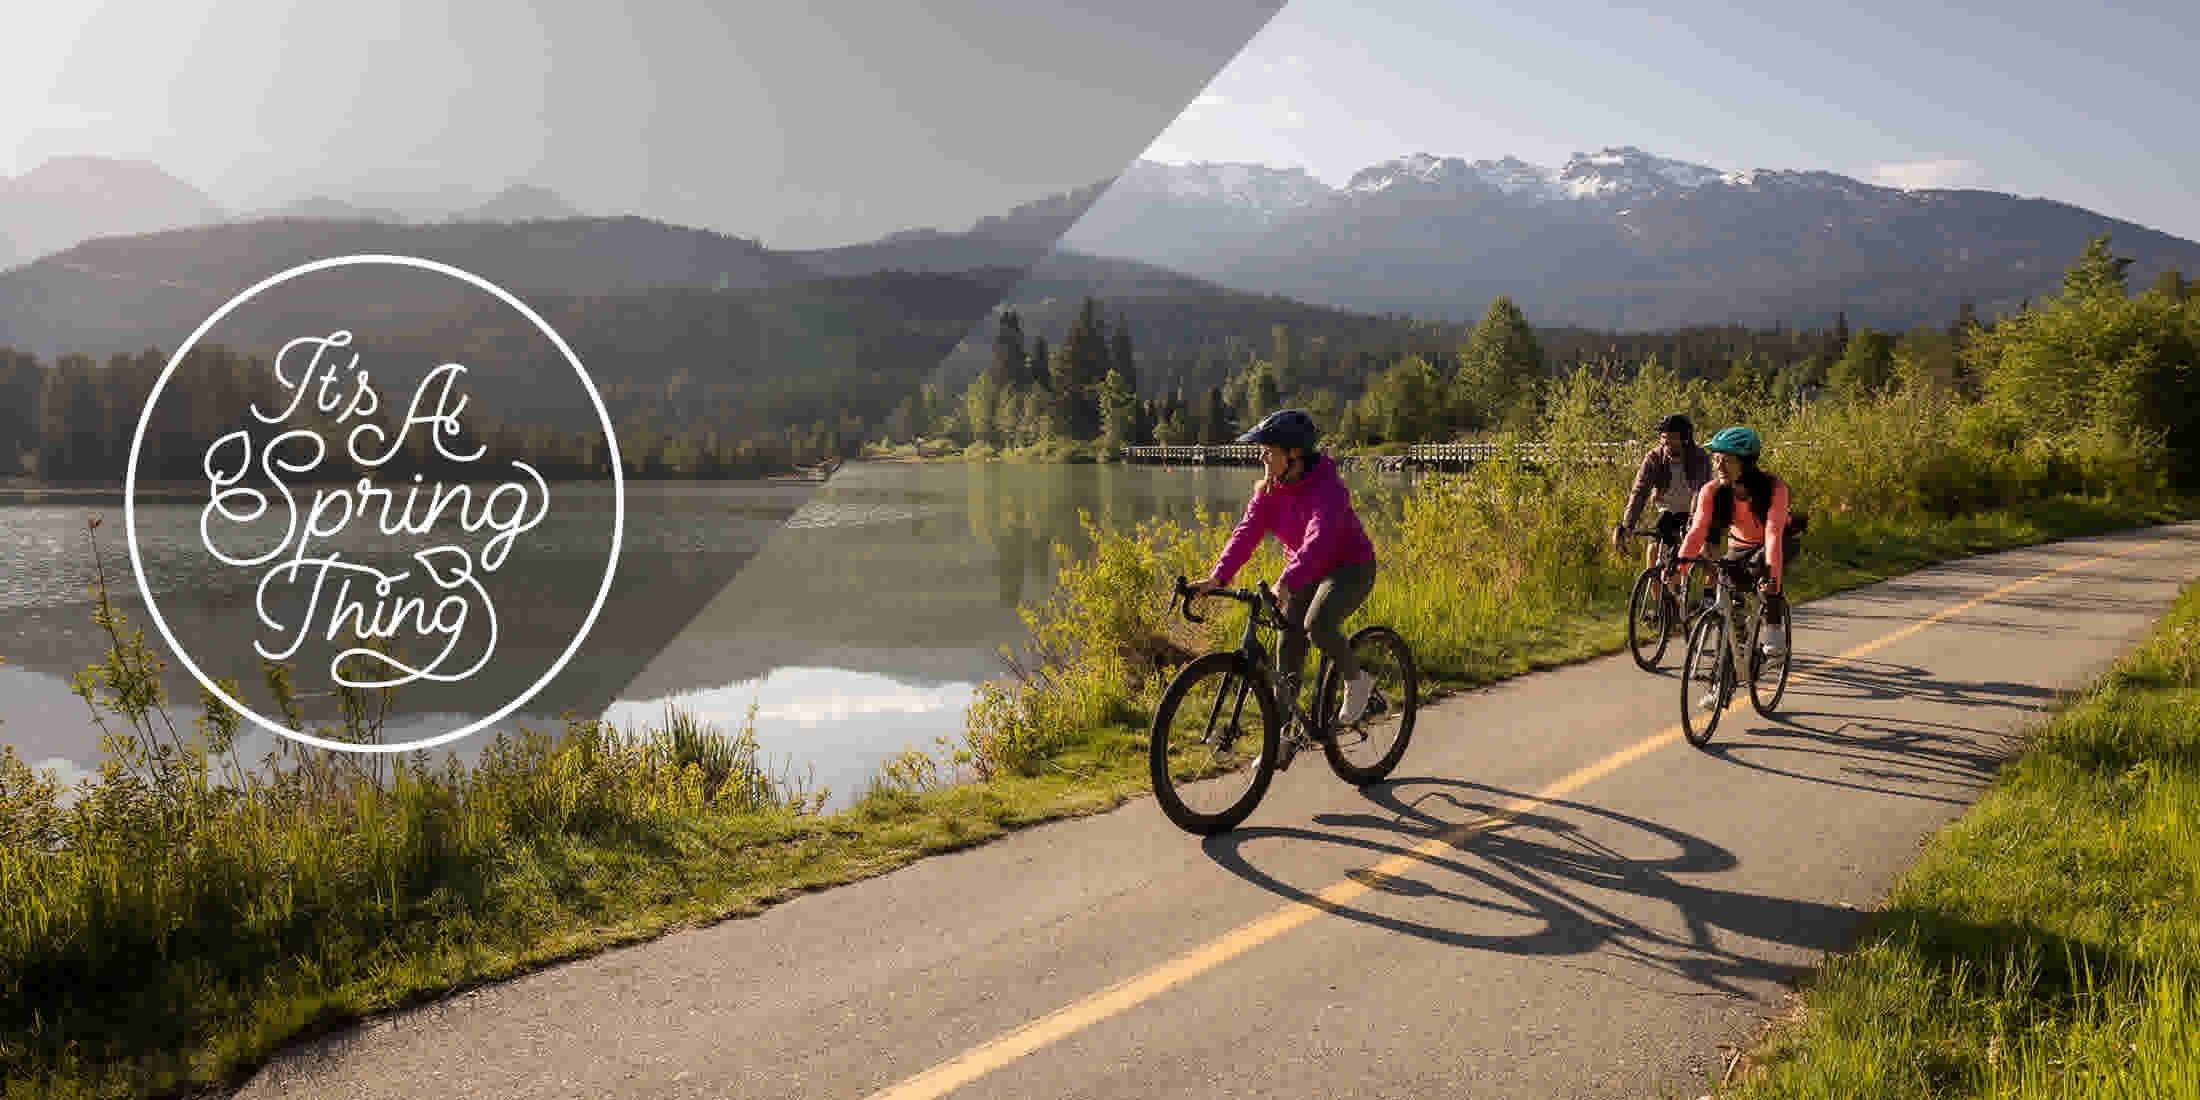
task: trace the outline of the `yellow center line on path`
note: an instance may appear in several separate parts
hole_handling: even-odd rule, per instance
[[[1078,1000],[874,1094],[865,1100],[932,1100],[1013,1061],[1129,1009],[1367,893],[1374,886],[1349,877],[1318,891],[1312,900],[1295,901],[1112,986]],[[1409,851],[1395,855],[1357,875],[1376,882],[1401,873],[1473,836],[1505,823],[1515,816],[1586,786],[1681,738],[1683,731],[1678,723],[1566,775],[1533,794],[1517,798],[1480,819],[1441,832]],[[1971,608],[2062,573],[2163,545],[2166,540],[2157,540],[2121,551],[2081,560],[2003,586],[1839,654],[1815,667],[1829,668],[1884,647]]]

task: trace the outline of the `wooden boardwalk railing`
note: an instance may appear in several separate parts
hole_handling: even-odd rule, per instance
[[[1342,465],[1364,464],[1380,469],[1432,468],[1460,469],[1505,456],[1506,445],[1486,442],[1412,444],[1404,454],[1380,456],[1341,456]],[[1568,460],[1585,464],[1634,464],[1652,445],[1647,440],[1566,444],[1544,441],[1522,441],[1510,446],[1520,462],[1536,465]],[[1125,461],[1144,464],[1253,466],[1259,462],[1256,444],[1234,444],[1126,446],[1122,451]],[[1780,441],[1781,448],[1806,448],[1814,445],[1807,441]]]

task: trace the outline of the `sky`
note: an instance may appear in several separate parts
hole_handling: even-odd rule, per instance
[[[2200,241],[2200,143],[2189,140],[2200,99],[2200,3],[2125,5],[2116,11],[2026,2],[1963,5],[1877,0],[1839,6],[1670,0],[1661,4],[1451,2],[1447,0],[1292,0],[1144,154],[1160,162],[1248,161],[1303,169],[1336,186],[1361,168],[1416,151],[1477,160],[1511,155],[1555,169],[1574,153],[1624,145],[1721,169],[1819,169],[1889,186],[1975,187],[2058,200]]]
[[[233,211],[257,211],[313,195],[437,214],[474,204],[516,182],[548,187],[589,214],[635,213],[800,248],[847,244],[914,227],[957,229],[1014,205],[1105,179],[1120,171],[1281,5],[1282,0],[1113,0],[1101,6],[1066,0],[810,0],[797,4],[696,0],[381,0],[353,5],[294,0],[93,0],[70,4],[15,4],[7,17],[8,60],[0,74],[0,174],[19,175],[54,155],[87,154],[151,160]]]
[[[1411,152],[1562,163],[1570,153],[1621,144],[1721,168],[1823,169],[1895,186],[1974,186],[2060,200],[2200,240],[2200,144],[2186,140],[2200,85],[2188,52],[2200,33],[2200,4],[2090,11],[2031,3],[1955,5],[1875,0],[1845,8],[1676,0],[1660,5],[1458,3],[1454,0],[1018,0],[832,0],[779,6],[738,0],[664,0],[628,5],[579,0],[397,0],[343,5],[294,0],[96,0],[20,7],[8,16],[9,61],[0,78],[0,174],[19,174],[55,154],[84,153],[150,159],[238,212],[320,195],[434,215],[474,204],[514,182],[548,187],[590,214],[634,213],[802,248],[851,243],[914,227],[957,229],[1016,204],[1110,177],[1143,148],[1151,158],[1298,164],[1332,184],[1371,164]]]

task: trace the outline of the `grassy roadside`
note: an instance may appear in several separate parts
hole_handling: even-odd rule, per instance
[[[688,728],[676,717],[632,746],[591,725],[503,739],[485,766],[466,776],[420,767],[373,779],[298,767],[267,789],[242,797],[215,778],[219,730],[166,738],[147,714],[138,748],[121,747],[103,779],[114,793],[59,811],[50,789],[10,754],[0,755],[0,897],[0,1093],[8,1097],[161,1096],[237,1081],[284,1043],[375,1013],[691,924],[751,913],[800,892],[870,876],[1036,822],[1110,809],[1145,791],[1143,726],[1159,681],[1124,653],[1093,654],[1035,675],[1045,690],[998,690],[974,708],[969,744],[939,757],[911,751],[847,811],[821,816],[756,768],[752,736]],[[1405,624],[1435,682],[1455,688],[1618,649],[1629,562],[1593,548],[1539,554],[1536,567],[1467,593],[1457,578],[1516,559],[1501,533],[1486,532],[1495,565],[1468,558],[1429,524],[1479,514],[1417,498],[1446,493],[1534,493],[1602,508],[1608,485],[1554,486],[1496,473],[1369,506],[1387,560],[1402,562],[1370,613]],[[2122,528],[2192,512],[2065,496],[1959,521],[1814,521],[1811,568],[1796,570],[1791,590],[1804,599],[1966,553]],[[1134,637],[1159,621],[1159,598],[1128,598],[1203,560],[1226,531],[1216,523],[1190,532],[1161,527],[1107,536],[1028,617],[1043,650],[1083,636]],[[118,632],[118,659],[104,670],[110,703],[127,695],[128,669],[150,658]],[[1451,567],[1415,573],[1414,553],[1444,556]],[[1273,575],[1272,548],[1246,574]]]
[[[1802,1011],[1752,1054],[1753,1071],[1721,1095],[1740,1100],[1865,1096],[2039,1098],[2079,1097],[2166,1100],[2200,1097],[2200,697],[2200,583],[2188,587],[2147,640],[2049,723],[1968,814],[1936,835],[1855,951],[1828,964],[1802,999]]]

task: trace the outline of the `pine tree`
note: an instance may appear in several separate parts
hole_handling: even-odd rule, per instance
[[[1023,381],[1029,376],[1026,372],[1024,335],[1020,316],[1015,310],[1003,310],[997,329],[992,368],[994,387],[1000,389]]]
[[[998,411],[1003,403],[1003,390],[996,386],[990,372],[982,373],[964,393],[965,420],[970,434],[970,442],[992,444],[997,443],[1001,433],[997,425],[999,418]]]
[[[1213,386],[1208,390],[1199,424],[1198,443],[1228,443],[1235,434],[1231,429],[1231,422],[1220,386]]]
[[[1281,390],[1274,365],[1264,362],[1256,362],[1252,370],[1252,377],[1247,388],[1247,422],[1256,422],[1260,418],[1278,410],[1281,402]]]
[[[1105,452],[1111,453],[1135,441],[1138,417],[1138,400],[1120,372],[1110,368],[1099,389],[1102,425],[1099,438]]]
[[[1977,313],[1975,303],[1967,298],[1960,302],[1957,316],[1950,326],[1949,333],[1959,344],[1969,339],[1971,331],[1978,325]]]
[[[1846,348],[1842,357],[1828,371],[1828,384],[1838,391],[1857,396],[1869,396],[1882,390],[1894,375],[1894,342],[1889,335],[1867,326],[1857,332]]]
[[[1034,339],[1028,365],[1030,385],[1042,391],[1051,391],[1053,384],[1051,358],[1052,354],[1046,339],[1042,334]]]
[[[1119,314],[1115,329],[1111,352],[1112,369],[1119,373],[1135,395],[1139,390],[1132,336],[1127,318]]]
[[[1532,395],[1545,367],[1544,355],[1522,311],[1507,297],[1501,296],[1494,300],[1460,352],[1454,381],[1455,399],[1469,422],[1479,427],[1500,423]]]
[[[2089,240],[2077,261],[2066,270],[2062,283],[2063,294],[2068,298],[2123,297],[2127,295],[2126,277],[2128,268],[2133,262],[2132,258],[2116,257],[2110,249],[2110,234],[2104,233]]]

